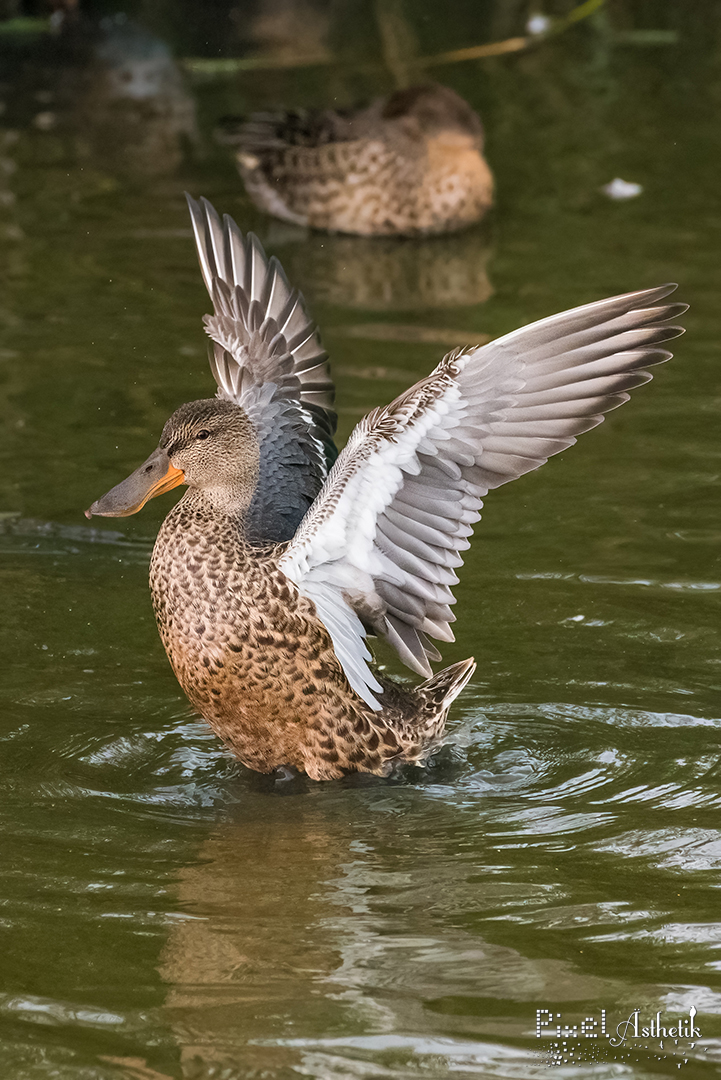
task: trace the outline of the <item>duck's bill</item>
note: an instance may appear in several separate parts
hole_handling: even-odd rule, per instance
[[[173,466],[166,451],[158,448],[145,462],[128,477],[95,502],[84,514],[88,519],[94,515],[114,517],[129,516],[139,511],[149,499],[168,491],[184,482],[185,476],[183,471]]]

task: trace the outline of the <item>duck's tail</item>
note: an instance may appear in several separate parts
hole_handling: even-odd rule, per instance
[[[432,713],[444,718],[451,704],[464,688],[476,669],[476,661],[471,657],[446,668],[418,686],[415,691],[423,698],[424,711]]]

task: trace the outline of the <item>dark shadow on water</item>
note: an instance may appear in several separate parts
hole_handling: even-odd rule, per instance
[[[248,790],[257,793],[283,797],[294,797],[325,792],[382,790],[405,786],[421,787],[434,784],[451,784],[467,770],[467,762],[459,759],[459,752],[448,746],[443,746],[424,767],[407,764],[396,767],[391,775],[384,777],[361,773],[353,773],[332,781],[314,781],[292,770],[285,770],[283,775],[256,773],[239,765],[238,783]]]

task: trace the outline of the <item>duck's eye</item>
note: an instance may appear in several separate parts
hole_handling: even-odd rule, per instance
[[[211,435],[210,431],[204,429],[197,433],[196,438],[198,440],[202,440],[207,439]]]

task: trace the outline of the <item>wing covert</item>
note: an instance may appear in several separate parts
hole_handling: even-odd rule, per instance
[[[650,380],[648,368],[672,356],[658,345],[684,332],[667,322],[687,308],[682,304],[656,305],[675,288],[674,284],[600,301],[536,322],[481,347],[457,350],[445,357],[432,374],[384,408],[373,410],[356,428],[280,562],[281,569],[316,605],[353,689],[373,708],[381,707],[374,693],[380,689],[367,665],[364,623],[388,639],[405,664],[422,675],[431,675],[430,661],[441,657],[429,638],[452,642],[452,589],[486,492],[541,466],[548,458],[573,444],[579,434],[601,423],[605,413],[628,399],[629,390]]]

